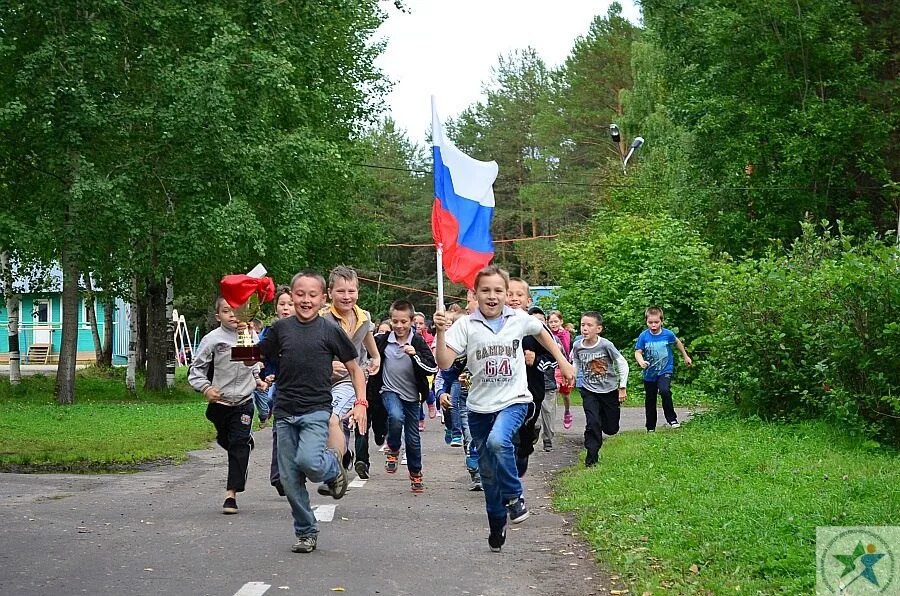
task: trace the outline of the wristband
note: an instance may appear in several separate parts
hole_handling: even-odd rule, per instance
[[[368,401],[364,399],[360,400],[361,399],[357,399],[354,404],[354,406],[360,405],[365,407],[368,408]]]

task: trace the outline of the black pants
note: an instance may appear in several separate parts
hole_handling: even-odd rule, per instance
[[[621,408],[618,398],[618,389],[604,393],[598,393],[582,388],[581,393],[586,420],[586,425],[584,435],[584,442],[587,453],[585,464],[590,465],[595,464],[599,458],[599,451],[602,446],[602,434],[614,435],[619,431]]]
[[[540,418],[540,414],[544,396],[542,392],[539,397],[532,402],[528,404],[528,409],[525,420],[517,433],[513,436],[513,441],[516,453],[516,465],[519,478],[524,477],[527,471],[529,462],[530,455],[534,452],[534,445],[538,437],[539,431],[536,427],[536,423]]]
[[[278,463],[277,433],[273,422],[272,429],[272,443],[270,469],[270,483],[274,486],[280,484],[280,475]],[[272,418],[274,419],[274,414]]]
[[[670,386],[671,382],[671,374],[665,374],[652,381],[644,380],[645,398],[646,428],[649,430],[655,430],[657,422],[657,394],[661,395],[664,415],[667,422],[672,423],[677,421],[677,415],[674,408],[671,390]]]
[[[228,406],[216,403],[209,403],[206,412],[206,418],[214,424],[217,432],[216,441],[228,454],[228,473],[226,489],[242,493],[245,489],[250,453],[253,446],[251,427],[254,410],[252,399],[239,406]]]

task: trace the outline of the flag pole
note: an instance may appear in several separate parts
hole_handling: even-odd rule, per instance
[[[443,244],[438,242],[436,245],[436,263],[437,285],[437,297],[436,312],[443,312],[445,309],[444,300],[443,269]],[[434,136],[441,133],[437,119],[436,112],[436,105],[435,96],[431,94],[432,122],[432,141],[434,145]],[[432,172],[436,172],[436,165],[433,160]],[[437,196],[437,189],[435,189],[435,201]]]
[[[442,258],[443,252],[442,244],[437,244],[436,247],[437,273],[437,304],[436,308],[437,312],[442,312],[445,310],[444,299],[443,268]]]

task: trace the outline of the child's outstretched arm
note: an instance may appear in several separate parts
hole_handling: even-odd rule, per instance
[[[537,338],[539,342],[553,357],[556,361],[563,377],[569,384],[574,384],[575,378],[574,367],[565,357],[562,353],[558,345],[554,340],[547,328],[543,328]]]
[[[677,348],[681,354],[683,359],[685,363],[688,367],[692,366],[692,360],[687,353],[685,348],[681,340],[676,337],[676,341],[675,343]]]
[[[436,329],[435,342],[435,354],[437,366],[442,369],[448,368],[452,365],[458,354],[446,344],[446,331],[449,326],[449,321],[444,311],[439,311],[434,314],[433,321]]]
[[[643,350],[637,349],[634,354],[636,360],[638,364],[642,369],[646,369],[650,364],[643,357]]]
[[[377,374],[380,368],[381,360],[380,354],[374,339],[374,334],[370,331],[366,333],[364,340],[364,345],[370,358],[367,368],[369,375],[373,375]]]
[[[366,397],[366,386],[365,375],[362,369],[354,359],[344,363],[350,376],[351,381],[356,395],[356,400],[348,416],[353,422],[360,433],[364,433],[367,428],[367,413],[368,403]]]

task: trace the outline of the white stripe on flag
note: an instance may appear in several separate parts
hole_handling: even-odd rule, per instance
[[[237,592],[236,592],[234,596],[261,596],[272,586],[261,582],[248,582]]]
[[[322,522],[331,522],[333,519],[336,507],[336,505],[320,505],[313,507],[315,515],[317,521]]]

